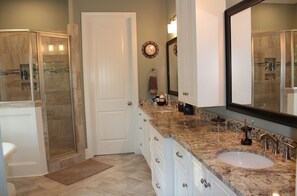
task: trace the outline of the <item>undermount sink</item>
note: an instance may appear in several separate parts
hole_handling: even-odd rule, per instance
[[[226,152],[222,152],[217,155],[217,158],[222,161],[233,166],[244,168],[255,169],[262,169],[270,167],[274,165],[274,162],[268,158],[258,154],[256,154],[252,152],[232,151],[224,151]]]

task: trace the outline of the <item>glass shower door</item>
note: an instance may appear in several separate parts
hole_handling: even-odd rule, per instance
[[[71,84],[70,71],[69,58],[68,37],[45,35],[41,35],[40,39],[42,48],[43,74],[44,81],[43,87],[44,95],[43,99],[45,102],[48,129],[49,151],[50,158],[53,158],[76,151],[76,146],[73,122],[73,112],[72,103]]]

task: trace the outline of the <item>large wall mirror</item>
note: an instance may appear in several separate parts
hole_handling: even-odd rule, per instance
[[[166,46],[167,60],[167,78],[168,94],[178,96],[178,77],[177,58],[177,39],[176,37],[171,40],[167,42]]]
[[[294,127],[297,127],[297,13],[297,0],[244,0],[225,11],[226,47],[227,101],[227,109],[286,125]]]

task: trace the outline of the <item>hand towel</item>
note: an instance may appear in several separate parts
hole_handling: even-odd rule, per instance
[[[150,76],[149,79],[149,89],[150,95],[157,95],[158,93],[158,92],[157,77],[155,76]]]

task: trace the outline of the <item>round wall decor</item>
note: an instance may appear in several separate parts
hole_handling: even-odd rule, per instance
[[[144,56],[148,58],[152,58],[156,57],[159,51],[158,45],[155,42],[151,41],[147,41],[149,42],[145,42],[142,47],[142,52]]]

